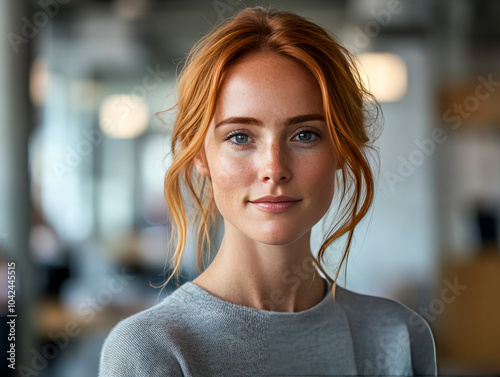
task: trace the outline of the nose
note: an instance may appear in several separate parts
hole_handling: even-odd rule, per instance
[[[267,183],[284,183],[290,180],[291,177],[290,160],[285,147],[282,146],[277,142],[265,147],[261,154],[260,163],[261,168],[259,173],[261,181]]]

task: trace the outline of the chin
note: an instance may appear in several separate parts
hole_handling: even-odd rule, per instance
[[[254,236],[256,237],[250,237],[258,242],[269,245],[278,246],[282,246],[290,244],[296,241],[302,237],[307,232],[292,228],[288,226],[288,229],[263,229]]]

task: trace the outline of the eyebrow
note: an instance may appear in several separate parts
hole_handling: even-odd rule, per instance
[[[218,122],[215,126],[215,128],[222,125],[229,124],[241,124],[261,126],[263,125],[263,122],[255,118],[249,117],[230,117]],[[318,114],[308,114],[306,115],[301,115],[286,119],[283,123],[284,126],[287,126],[308,121],[313,121],[318,120],[325,121],[325,119],[322,115]]]

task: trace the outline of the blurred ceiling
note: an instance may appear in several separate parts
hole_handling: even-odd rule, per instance
[[[241,1],[229,0],[59,0],[60,4],[57,15],[54,19],[51,37],[58,49],[71,47],[72,55],[66,61],[58,51],[52,69],[79,76],[89,74],[84,70],[92,66],[94,77],[100,71],[105,75],[133,75],[134,71],[141,70],[150,62],[162,62],[162,66],[173,72],[180,60],[184,58],[192,45],[220,20],[230,16],[243,6]],[[403,37],[422,38],[425,43],[442,45],[445,56],[444,65],[453,65],[457,60],[462,61],[459,65],[466,75],[479,71],[495,71],[500,53],[500,23],[497,18],[500,13],[500,1],[446,0],[441,1],[425,0],[414,1],[408,0],[395,1],[379,0],[319,0],[297,1],[275,0],[266,2],[276,8],[296,11],[313,19],[337,34],[355,27],[362,29],[375,20],[382,24],[390,4],[399,4],[398,14],[389,14],[389,21],[381,27],[377,34],[383,37]],[[248,0],[243,3],[247,6],[263,5],[262,0]],[[29,0],[34,14],[40,7],[38,0]],[[51,50],[46,46],[40,46],[46,51]]]

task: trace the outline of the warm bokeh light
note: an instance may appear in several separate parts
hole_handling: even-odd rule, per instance
[[[379,102],[395,102],[401,99],[405,94],[407,86],[407,68],[405,62],[397,55],[390,53],[365,53],[358,56],[362,66],[360,71],[365,85],[369,88],[371,92]]]
[[[41,106],[44,104],[47,90],[49,85],[50,77],[47,61],[46,59],[40,57],[35,59],[31,66],[30,71],[29,90],[32,103],[36,106]]]
[[[144,133],[147,127],[149,119],[149,109],[147,103],[140,97],[132,95],[112,95],[105,99],[102,104],[100,110],[100,127],[105,134],[113,138],[134,138],[139,136]]]

